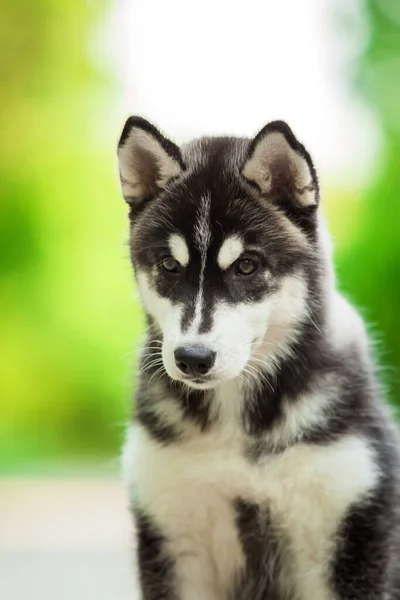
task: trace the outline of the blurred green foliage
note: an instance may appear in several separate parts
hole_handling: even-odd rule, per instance
[[[113,83],[90,59],[90,34],[107,5],[103,2],[40,0],[33,2],[11,0],[1,4],[0,31],[8,52],[1,53],[0,101],[1,129],[0,163],[1,179],[0,223],[1,407],[0,434],[1,443],[0,468],[48,456],[60,457],[114,451],[120,442],[131,384],[131,358],[120,358],[128,352],[140,326],[140,318],[132,298],[131,278],[127,256],[125,207],[119,196],[115,166],[115,140],[105,137]]]
[[[396,405],[400,407],[400,327],[399,322],[400,300],[400,206],[399,201],[400,179],[400,2],[396,0],[368,0],[364,3],[367,15],[369,41],[358,67],[356,84],[374,111],[382,132],[382,146],[375,180],[357,205],[357,212],[352,215],[352,234],[351,243],[338,248],[336,263],[342,289],[362,309],[362,313],[371,327],[373,335],[378,342],[377,350],[381,360],[382,374],[387,385],[389,399]],[[341,219],[346,220],[346,212]]]
[[[142,328],[139,307],[132,299],[132,280],[124,241],[126,236],[125,208],[119,197],[114,158],[115,139],[107,133],[107,119],[116,85],[103,69],[96,68],[90,49],[90,35],[109,2],[39,0],[30,3],[24,0],[6,0],[0,7],[0,34],[8,51],[0,54],[0,165],[1,181],[0,222],[1,408],[0,435],[1,442],[0,469],[15,468],[17,463],[47,458],[116,454],[121,440],[133,375],[131,347]],[[383,132],[382,164],[375,182],[357,201],[349,202],[345,192],[337,193],[327,204],[338,246],[337,263],[341,286],[364,312],[382,340],[384,362],[397,368],[400,363],[400,333],[397,321],[400,304],[400,212],[397,198],[400,187],[400,9],[386,10],[391,0],[370,0],[365,3],[370,27],[370,41],[359,67],[358,86],[375,110]],[[400,404],[400,380],[395,370],[390,379],[393,400]]]

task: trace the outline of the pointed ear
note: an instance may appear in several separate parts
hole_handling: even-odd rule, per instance
[[[184,169],[184,165],[179,147],[162,135],[156,127],[141,117],[130,117],[126,122],[118,146],[118,158],[122,192],[125,199],[128,203],[132,204],[136,201],[153,198],[166,187],[169,182],[180,174]]]
[[[317,175],[310,156],[306,149],[295,137],[289,126],[284,121],[274,121],[265,126],[258,134],[250,144],[246,161],[242,170],[242,174],[251,184],[255,186],[264,194],[276,201],[283,200],[290,200],[291,204],[298,208],[304,208],[318,205],[319,199],[319,189]]]

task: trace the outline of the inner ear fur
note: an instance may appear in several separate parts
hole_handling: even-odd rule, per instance
[[[265,195],[276,201],[282,198],[289,198],[293,205],[300,208],[304,208],[319,205],[319,189],[317,175],[309,153],[301,143],[297,140],[289,126],[283,121],[273,121],[264,127],[250,143],[246,160],[242,170],[242,174],[248,182],[254,185]]]
[[[179,147],[161,134],[157,128],[146,120],[140,117],[130,117],[125,123],[118,146],[118,156],[121,186],[123,196],[127,202],[132,203],[139,200],[150,199],[154,197],[167,186],[170,181],[179,176],[185,167]]]

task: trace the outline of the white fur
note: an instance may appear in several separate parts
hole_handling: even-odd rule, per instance
[[[198,329],[200,315],[195,314],[195,318],[189,330],[182,333],[181,326],[182,305],[173,304],[167,299],[160,297],[150,284],[149,276],[138,270],[137,277],[140,295],[148,313],[156,320],[163,334],[162,357],[167,372],[173,379],[182,380],[182,375],[175,364],[174,353],[176,348],[187,345],[200,344],[209,348],[216,353],[216,360],[209,374],[213,380],[224,381],[231,380],[245,371],[248,380],[254,380],[255,370],[259,369],[260,353],[264,357],[263,365],[270,373],[274,372],[275,357],[284,355],[288,352],[289,344],[297,333],[296,326],[307,318],[306,285],[301,275],[292,275],[284,278],[278,291],[259,303],[243,303],[232,306],[221,302],[216,308],[213,315],[213,326],[210,332],[199,334]],[[215,386],[215,381],[208,384],[189,384],[193,387],[202,389]],[[196,302],[201,306],[203,294],[199,291]]]
[[[226,270],[240,257],[244,250],[244,246],[240,236],[236,235],[231,235],[226,238],[223,242],[220,249],[218,254],[217,261],[219,266],[222,270]]]
[[[256,346],[253,351],[265,358],[265,365],[270,371],[274,371],[275,358],[285,356],[290,352],[289,345],[297,338],[299,326],[309,318],[308,313],[309,310],[306,299],[307,293],[307,287],[301,272],[299,274],[285,277],[282,281],[280,289],[265,301],[269,303],[268,327],[264,336],[258,337]]]
[[[372,450],[361,437],[347,436],[327,446],[298,444],[277,455],[266,455],[260,463],[250,464],[244,456],[242,443],[233,436],[222,436],[216,429],[172,446],[162,446],[153,440],[141,426],[132,426],[128,433],[123,459],[124,476],[134,503],[144,507],[170,540],[169,550],[177,560],[178,579],[181,583],[180,597],[201,600],[219,600],[224,597],[234,577],[244,564],[244,558],[237,534],[233,502],[238,498],[264,506],[269,506],[273,523],[278,523],[290,538],[295,594],[299,600],[335,600],[328,587],[328,566],[333,552],[332,535],[351,504],[364,498],[375,485],[379,476]]]
[[[179,262],[182,266],[187,267],[190,258],[188,246],[183,236],[174,233],[170,235],[169,241],[169,245],[171,252],[172,257]]]
[[[162,331],[166,329],[168,321],[174,320],[179,322],[180,318],[180,311],[179,307],[174,307],[170,300],[162,297],[155,291],[151,285],[149,276],[142,271],[138,270],[137,275],[138,289],[141,300],[147,312],[155,319]]]
[[[329,333],[331,341],[338,350],[344,350],[350,344],[356,343],[360,350],[366,353],[368,350],[369,343],[364,324],[361,318],[354,308],[342,295],[335,291],[330,295],[330,302],[328,306],[329,312]]]
[[[338,381],[332,374],[317,378],[313,382],[312,391],[297,397],[295,402],[287,397],[282,397],[282,416],[279,422],[272,430],[268,438],[269,447],[273,449],[277,449],[291,445],[302,440],[312,429],[325,428],[329,414],[329,410],[333,404],[340,401]]]

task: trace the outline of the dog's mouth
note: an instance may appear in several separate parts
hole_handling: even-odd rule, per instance
[[[216,379],[206,376],[198,376],[194,377],[185,377],[180,380],[191,388],[202,390],[211,389],[215,387],[219,383]]]

